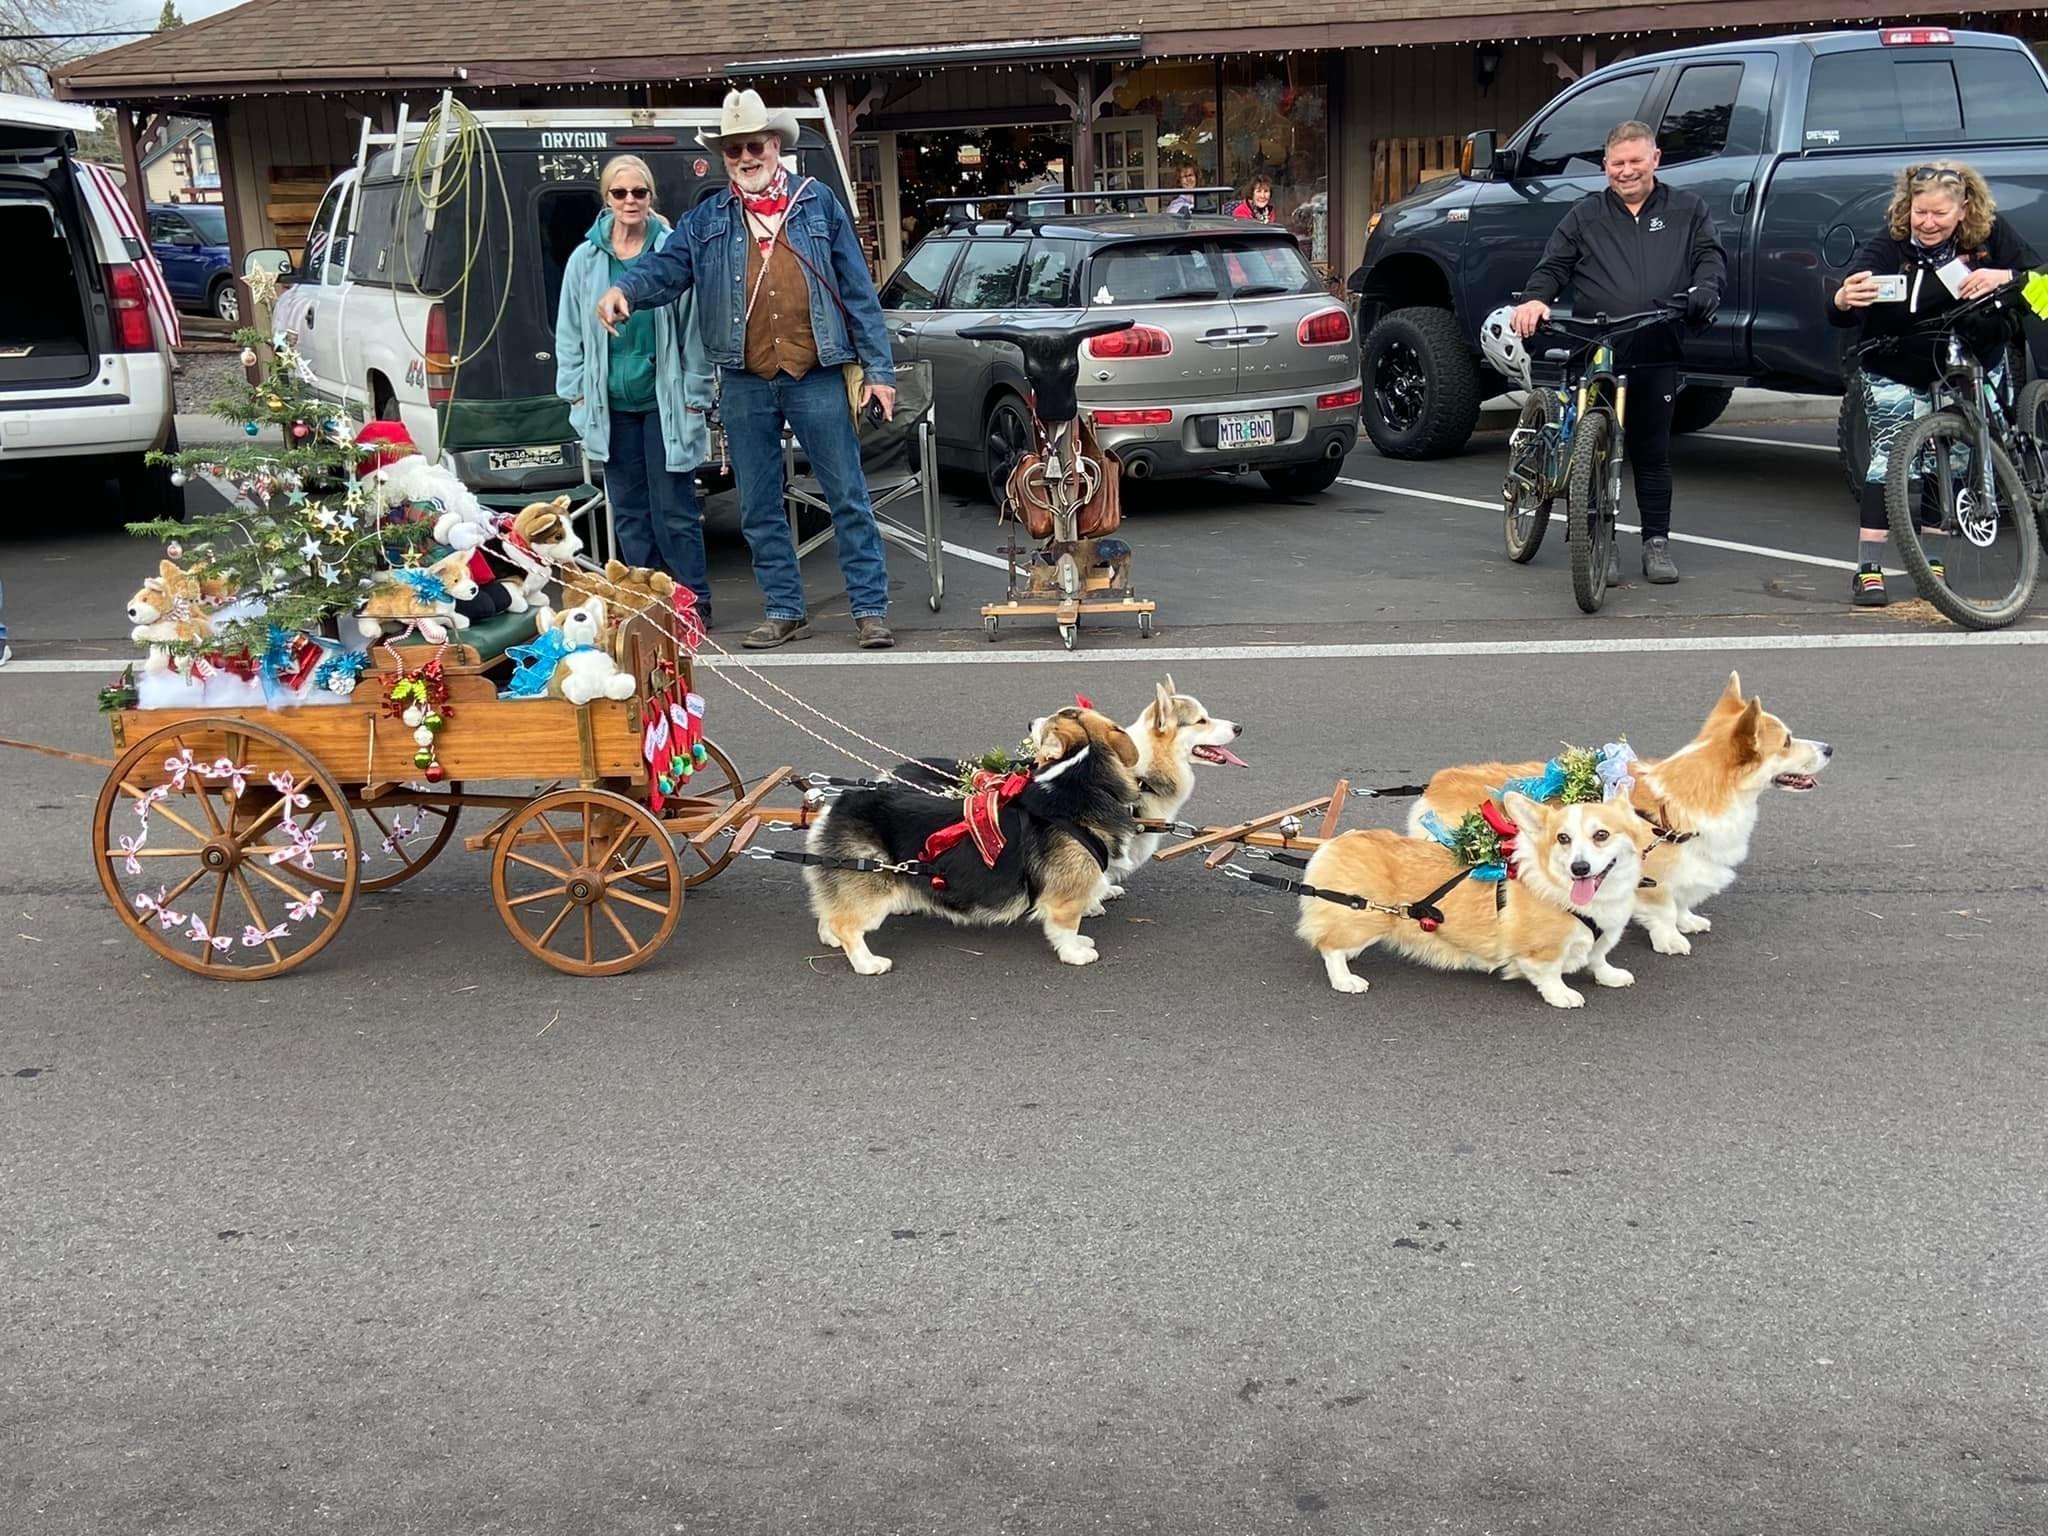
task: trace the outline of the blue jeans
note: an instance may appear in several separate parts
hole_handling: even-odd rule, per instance
[[[700,608],[710,608],[711,594],[703,530],[702,510],[692,475],[667,470],[661,420],[656,412],[635,413],[613,409],[610,413],[610,458],[605,461],[605,489],[611,504],[620,560],[632,566],[664,570],[696,594]]]
[[[780,430],[785,420],[794,429],[830,506],[838,560],[855,619],[887,615],[888,579],[883,546],[869,498],[843,374],[837,367],[816,367],[800,379],[782,373],[768,380],[739,369],[720,369],[721,412],[741,502],[743,528],[769,620],[797,620],[806,616],[805,596],[786,503]]]

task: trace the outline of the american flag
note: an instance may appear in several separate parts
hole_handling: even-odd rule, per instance
[[[88,162],[73,162],[92,182],[129,249],[137,253],[133,261],[142,278],[152,314],[161,332],[173,348],[182,344],[182,330],[178,314],[148,241],[120,187],[102,167]]]

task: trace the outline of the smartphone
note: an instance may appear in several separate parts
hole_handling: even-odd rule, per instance
[[[1907,278],[1901,274],[1876,277],[1877,291],[1874,302],[1881,303],[1897,303],[1906,301],[1908,288]]]

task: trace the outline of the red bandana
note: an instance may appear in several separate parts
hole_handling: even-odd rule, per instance
[[[921,852],[920,861],[928,864],[966,838],[971,837],[986,866],[993,867],[1006,844],[999,823],[999,809],[1024,791],[1032,782],[1030,776],[1021,772],[1002,775],[991,772],[976,773],[964,804],[964,819],[942,828],[929,836]]]

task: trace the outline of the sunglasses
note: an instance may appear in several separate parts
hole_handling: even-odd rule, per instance
[[[1931,183],[1939,183],[1961,185],[1964,179],[1961,173],[1952,169],[1931,166],[1920,168],[1914,172],[1911,179],[1914,184]]]
[[[750,139],[743,141],[724,141],[721,146],[724,158],[730,161],[734,161],[744,158],[759,158],[765,154],[767,145],[764,139]]]
[[[622,202],[629,199],[645,201],[651,196],[650,189],[646,187],[629,188],[623,187],[614,187],[609,189],[608,196],[613,200]]]

